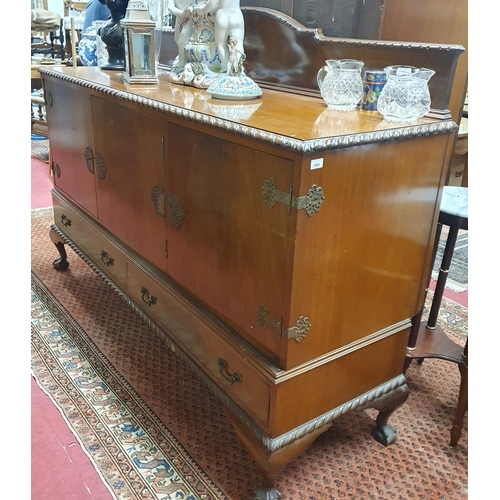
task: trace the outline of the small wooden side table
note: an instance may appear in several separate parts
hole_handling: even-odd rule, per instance
[[[442,200],[434,252],[435,256],[440,236],[442,225],[449,225],[449,231],[430,312],[427,322],[422,321],[423,309],[412,320],[412,324],[403,372],[405,373],[412,360],[416,360],[421,364],[425,358],[437,358],[457,364],[461,374],[461,382],[456,413],[451,432],[450,446],[456,446],[462,433],[463,420],[467,406],[468,398],[468,339],[464,348],[451,340],[437,323],[437,319],[454,250],[459,230],[468,230],[468,187],[445,186]]]

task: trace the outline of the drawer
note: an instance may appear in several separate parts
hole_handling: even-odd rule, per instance
[[[166,288],[157,277],[139,268],[133,263],[129,263],[128,295],[140,306],[147,315],[154,318],[165,327],[170,337],[174,337],[201,369],[232,399],[265,428],[268,424],[271,388],[255,370],[252,364],[239,352],[235,349],[210,325],[201,312],[195,313],[187,300],[180,299],[176,292]]]
[[[56,224],[79,249],[98,267],[108,276],[121,285],[127,285],[128,265],[126,258],[121,254],[116,246],[109,240],[94,226],[74,209],[66,205],[57,198],[53,196],[54,218]]]

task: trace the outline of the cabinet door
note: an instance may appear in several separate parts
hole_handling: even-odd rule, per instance
[[[92,146],[92,131],[89,95],[82,89],[49,79],[44,79],[44,89],[45,93],[51,155],[51,163],[54,173],[53,177],[55,186],[93,216],[97,216],[97,207]]]
[[[280,350],[280,334],[273,326],[262,328],[257,317],[257,310],[267,309],[270,318],[280,322],[284,314],[285,304],[287,267],[293,243],[290,236],[292,222],[286,205],[278,203],[271,209],[265,202],[262,189],[266,180],[273,178],[279,188],[288,191],[291,187],[292,161],[271,155],[176,125],[169,124],[167,147],[169,194],[168,274],[175,280],[255,345],[276,360]]]
[[[163,145],[162,122],[159,118],[104,99],[92,97],[91,104],[94,127],[94,136],[97,192],[99,209],[99,220],[108,230],[142,256],[161,269],[165,268],[165,189],[163,159]]]

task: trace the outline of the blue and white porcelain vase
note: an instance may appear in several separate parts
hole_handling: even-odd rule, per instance
[[[78,55],[81,61],[84,66],[98,66],[96,50],[97,52],[96,26],[93,24],[88,27],[86,31],[81,35],[81,39],[78,44]]]
[[[103,25],[106,21],[99,20],[92,23],[82,35],[81,39],[78,45],[78,55],[81,61],[84,66],[100,66],[106,63],[108,59],[108,56],[106,46],[99,35],[97,33],[99,27]]]

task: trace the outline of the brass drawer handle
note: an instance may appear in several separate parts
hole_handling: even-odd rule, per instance
[[[63,226],[67,227],[72,225],[72,221],[64,214],[62,214],[60,218],[61,218],[61,222]]]
[[[157,303],[157,298],[154,296],[149,297],[149,292],[145,287],[141,287],[141,297],[144,303],[149,306],[154,305]]]
[[[233,374],[231,376],[227,370],[227,362],[221,358],[219,358],[218,363],[217,363],[219,367],[219,371],[222,376],[228,383],[232,385],[236,382],[241,382],[242,378],[240,374],[236,372]]]
[[[105,266],[109,266],[114,264],[114,258],[109,257],[109,255],[103,250],[102,250],[100,255],[101,257],[101,259]]]

